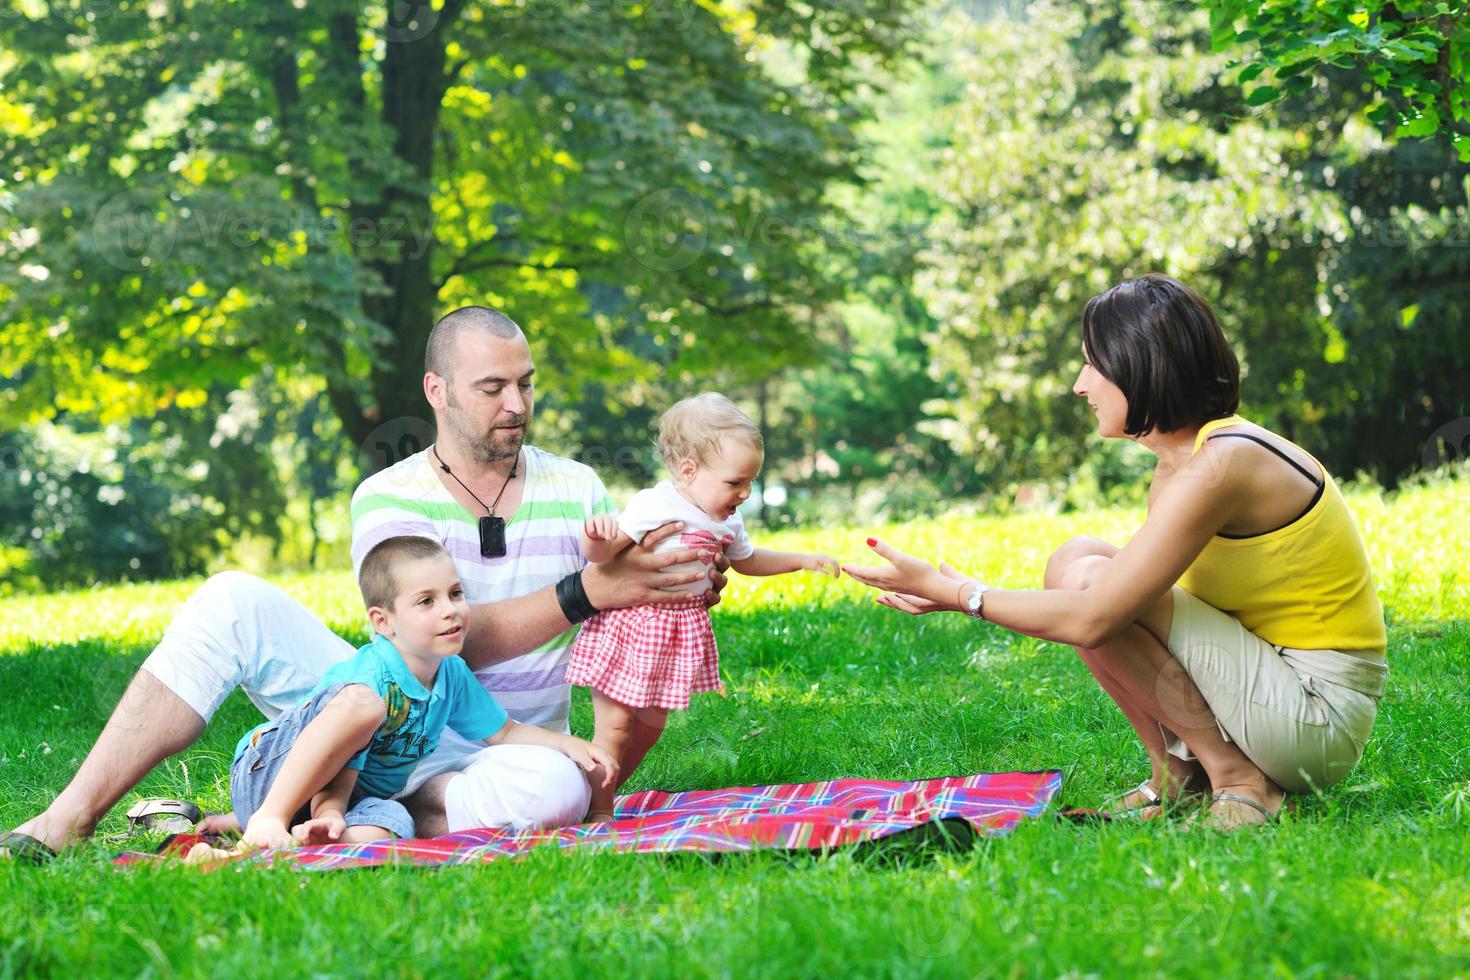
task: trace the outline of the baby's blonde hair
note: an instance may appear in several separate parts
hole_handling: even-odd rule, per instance
[[[681,400],[667,410],[659,420],[658,450],[666,466],[673,472],[684,459],[693,459],[702,466],[719,454],[721,438],[730,436],[741,439],[760,451],[764,450],[763,437],[758,427],[726,397],[718,393],[707,392]]]

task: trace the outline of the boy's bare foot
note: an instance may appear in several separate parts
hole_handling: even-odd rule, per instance
[[[237,852],[216,848],[205,842],[198,842],[185,855],[184,861],[185,865],[209,867],[227,861],[237,856]]]
[[[594,824],[610,822],[615,819],[614,814],[611,810],[605,811],[598,810],[588,813],[583,823],[588,824]]]
[[[208,814],[199,821],[194,831],[201,835],[223,836],[228,835],[239,835],[244,831],[238,819],[233,812],[226,813]]]

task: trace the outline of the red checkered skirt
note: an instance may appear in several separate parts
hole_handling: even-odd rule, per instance
[[[718,654],[710,618],[701,595],[690,599],[604,611],[584,623],[574,642],[566,676],[568,684],[593,688],[615,701],[634,707],[687,708],[691,693],[723,690],[718,668]]]

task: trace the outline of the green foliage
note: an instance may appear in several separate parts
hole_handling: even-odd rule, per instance
[[[935,195],[920,183],[921,170],[945,139],[934,109],[960,98],[960,86],[947,69],[943,38],[935,31],[917,46],[925,55],[872,82],[883,90],[870,95],[872,119],[858,126],[854,135],[867,150],[856,181],[831,187],[822,221],[788,229],[776,218],[751,229],[764,235],[800,234],[819,250],[823,277],[843,284],[843,298],[805,316],[800,328],[814,352],[800,363],[750,379],[741,365],[719,365],[700,375],[679,371],[630,382],[592,381],[575,401],[543,388],[537,437],[597,468],[609,483],[623,487],[645,485],[660,472],[652,441],[656,417],[673,400],[716,387],[735,397],[766,431],[765,484],[787,487],[790,503],[761,513],[764,523],[829,523],[853,519],[854,514],[908,516],[941,512],[956,493],[975,490],[972,471],[928,425],[926,409],[941,387],[929,374],[924,336],[935,324],[912,286],[919,255],[939,206]],[[665,352],[642,332],[626,328],[614,337],[618,348],[641,360],[659,363]],[[757,350],[740,354],[741,363],[761,357]]]
[[[528,328],[545,392],[539,435],[564,452],[646,457],[647,422],[678,388],[741,386],[820,352],[806,325],[846,293],[825,195],[833,184],[856,180],[862,146],[856,135],[875,77],[905,56],[916,0],[808,6],[764,1],[728,8],[683,1],[652,6],[563,2],[384,4],[331,0],[302,5],[121,0],[107,6],[5,0],[0,14],[0,318],[0,420],[125,427],[167,412],[226,414],[228,394],[279,401],[270,389],[299,386],[286,400],[303,411],[299,444],[277,447],[278,464],[224,510],[249,509],[249,494],[289,494],[299,523],[316,526],[317,502],[341,488],[341,463],[373,469],[427,441],[420,365],[427,332],[439,312],[465,302],[501,305]],[[163,499],[136,523],[180,531]],[[187,572],[197,559],[157,565],[140,553],[141,565]]]
[[[280,380],[268,371],[255,385],[219,397],[226,411],[173,408],[150,417],[104,426],[80,422],[65,426],[44,423],[0,436],[0,591],[196,575],[214,566],[223,554],[241,562],[241,543],[260,540],[273,554],[257,564],[269,565],[276,552],[292,564],[311,566],[327,534],[324,513],[347,492],[355,471],[336,449],[339,431],[320,391]]]
[[[110,422],[172,404],[196,405],[214,385],[236,388],[267,364],[320,372],[347,438],[361,445],[382,422],[425,415],[417,367],[435,313],[467,301],[501,304],[529,328],[548,386],[571,398],[584,380],[633,381],[660,371],[756,378],[812,350],[799,322],[841,293],[802,228],[820,223],[825,187],[853,175],[859,81],[903,51],[911,3],[830,4],[819,13],[769,1],[728,9],[688,2],[643,6],[553,2],[501,5],[450,0],[403,9],[333,0],[301,5],[120,0],[99,14],[88,5],[15,3],[0,16],[0,152],[7,161],[1,222],[9,239],[0,285],[4,324],[0,374],[20,379],[0,408],[11,420],[88,413]],[[625,330],[650,343],[656,355],[639,358],[618,343]]]
[[[955,112],[953,148],[939,160],[931,183],[946,206],[919,285],[941,327],[931,335],[933,367],[949,388],[942,407],[956,422],[944,431],[951,444],[975,454],[977,468],[992,481],[1065,477],[1098,452],[1090,419],[1068,389],[1080,366],[1080,311],[1086,299],[1125,276],[1156,270],[1176,275],[1205,293],[1244,360],[1243,412],[1303,443],[1340,475],[1371,471],[1389,483],[1421,463],[1421,449],[1436,428],[1470,413],[1462,378],[1470,374],[1463,281],[1470,270],[1470,209],[1465,199],[1469,169],[1438,144],[1387,145],[1354,119],[1360,108],[1350,91],[1315,89],[1265,117],[1238,114],[1239,91],[1224,54],[1211,54],[1205,14],[1175,5],[1138,2],[1119,5],[1033,4],[1023,31],[1010,21],[992,22],[961,43],[954,66],[969,88]]]
[[[1462,163],[1470,160],[1470,4],[1440,0],[1371,0],[1367,2],[1285,2],[1281,0],[1209,0],[1211,39],[1215,50],[1241,48],[1239,81],[1252,86],[1244,102],[1252,107],[1307,93],[1313,85],[1347,69],[1366,79],[1373,93],[1368,116],[1388,135],[1395,137],[1441,137],[1454,146]]]
[[[36,587],[197,574],[238,536],[249,533],[273,535],[285,502],[272,475],[269,448],[254,442],[252,432],[224,439],[214,420],[176,409],[147,420],[105,427],[71,429],[46,425],[9,438],[9,462],[0,475],[7,513],[0,546],[25,550],[26,560],[0,572],[0,580],[13,587]]]
[[[1244,412],[1306,445],[1340,475],[1370,473],[1388,485],[1432,457],[1435,440],[1468,416],[1470,231],[1470,169],[1443,139],[1385,139],[1400,121],[1456,139],[1463,129],[1461,5],[1298,3],[940,4],[862,0],[834,4],[490,2],[249,4],[235,0],[124,0],[110,5],[0,1],[0,413],[12,448],[71,427],[82,441],[162,424],[210,427],[248,404],[271,459],[203,494],[231,525],[221,534],[173,518],[167,485],[192,500],[191,455],[144,457],[126,534],[177,538],[91,571],[72,548],[39,542],[107,540],[107,506],[73,507],[65,535],[12,480],[0,565],[12,587],[67,571],[86,581],[139,563],[167,575],[201,567],[202,549],[248,537],[274,561],[308,561],[338,547],[324,502],[339,501],[356,477],[431,439],[419,378],[424,337],[437,312],[468,301],[503,305],[528,328],[540,369],[537,441],[596,466],[612,484],[645,484],[656,475],[651,423],[678,396],[715,387],[734,396],[767,427],[769,481],[792,489],[778,523],[938,514],[959,494],[1053,506],[1135,500],[1147,459],[1089,437],[1093,425],[1071,394],[1082,302],[1125,275],[1161,268],[1198,286],[1213,302],[1248,367]],[[239,518],[270,498],[286,502],[278,518]],[[96,480],[78,483],[71,500],[96,500]]]
[[[871,148],[859,184],[839,188],[833,199],[841,219],[830,228],[832,273],[848,284],[848,298],[814,318],[810,327],[822,350],[817,358],[761,383],[750,396],[767,433],[767,481],[789,489],[789,504],[761,516],[768,524],[841,523],[870,518],[902,519],[943,512],[955,496],[981,490],[969,461],[943,437],[931,415],[944,384],[931,374],[926,338],[938,325],[914,285],[941,203],[924,181],[924,171],[949,140],[945,110],[965,96],[949,60],[952,42],[935,22],[922,47],[925,55],[906,66],[874,101],[874,118],[859,134]]]

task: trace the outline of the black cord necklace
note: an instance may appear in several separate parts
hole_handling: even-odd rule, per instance
[[[504,557],[507,553],[505,529],[506,523],[505,519],[496,515],[495,510],[510,482],[516,479],[519,461],[519,450],[509,474],[493,502],[487,505],[466,485],[458,477],[442,459],[434,446],[432,451],[442,470],[458,483],[474,500],[487,510],[487,515],[480,517],[478,523],[481,555],[485,557]]]

